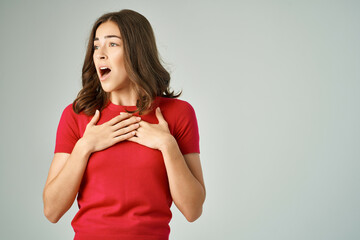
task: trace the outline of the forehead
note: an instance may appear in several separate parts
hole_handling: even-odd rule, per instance
[[[121,37],[120,31],[117,24],[111,21],[107,21],[99,25],[99,26],[96,31],[94,41],[97,40],[102,39],[106,36],[110,35],[114,36],[118,36]]]

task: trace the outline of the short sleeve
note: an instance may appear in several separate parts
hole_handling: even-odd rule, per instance
[[[72,104],[70,104],[63,110],[58,126],[56,136],[55,148],[54,153],[62,152],[65,153],[71,153],[76,143],[80,137],[79,136],[79,130],[76,119],[76,114],[73,110],[72,108]]]
[[[176,139],[179,147],[183,155],[189,153],[200,153],[199,140],[200,142],[199,134],[199,130],[198,126],[197,119],[194,109],[190,104],[183,100],[182,102],[184,106],[182,106],[176,121],[176,131],[174,136]]]

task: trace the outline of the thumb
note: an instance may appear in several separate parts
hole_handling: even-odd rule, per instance
[[[160,107],[157,107],[155,111],[157,119],[160,121],[158,122],[162,122],[165,121],[165,120],[161,112]]]
[[[94,125],[96,124],[99,119],[100,114],[99,110],[96,110],[94,115],[92,119],[90,120],[89,124]]]

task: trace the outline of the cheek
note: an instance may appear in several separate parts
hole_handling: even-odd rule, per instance
[[[121,70],[125,70],[125,66],[123,57],[122,56],[118,56],[115,60],[114,58],[114,62],[119,69]]]
[[[128,78],[128,75],[125,68],[124,61],[122,58],[117,57],[115,60],[114,58],[112,63],[114,67],[115,66],[114,70],[115,70],[114,72],[117,76],[118,77],[122,79],[127,78]]]

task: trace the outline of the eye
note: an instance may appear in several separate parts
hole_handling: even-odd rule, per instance
[[[110,43],[110,46],[120,46],[118,44],[114,43]],[[95,45],[93,47],[94,50],[97,50],[99,47]]]

